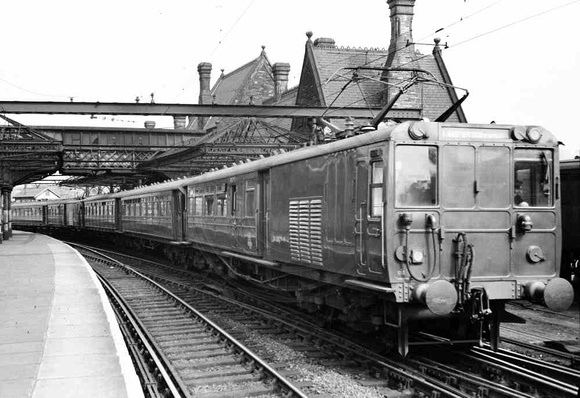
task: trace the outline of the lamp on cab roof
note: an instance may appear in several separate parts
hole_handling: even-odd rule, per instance
[[[535,127],[532,127],[527,130],[526,135],[527,140],[531,143],[535,143],[539,142],[542,136],[541,130]]]
[[[409,126],[408,133],[410,137],[414,140],[418,140],[430,138],[429,137],[428,131],[426,127],[423,123],[413,123],[413,124]]]

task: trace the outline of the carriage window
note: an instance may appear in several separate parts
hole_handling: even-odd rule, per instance
[[[514,153],[514,205],[522,207],[534,207],[551,206],[553,202],[552,176],[553,170],[552,152],[547,150],[525,149],[516,149]]]
[[[255,188],[251,187],[252,188],[247,188],[245,198],[245,216],[248,217],[254,217],[255,213]]]
[[[400,146],[396,147],[395,160],[395,179],[396,185],[395,190],[397,206],[432,206],[437,204],[437,169],[438,155],[436,147],[420,146]]]
[[[197,216],[201,216],[203,214],[202,211],[203,197],[201,196],[197,196],[199,197],[195,197],[195,210],[194,214]]]
[[[236,185],[232,185],[231,188],[231,214],[232,216],[236,214],[237,210],[237,194]]]
[[[213,210],[214,201],[214,197],[212,196],[206,196],[205,199],[205,204],[206,206],[205,211],[205,215],[207,215],[209,216],[214,214],[214,208]]]
[[[226,216],[227,214],[227,201],[226,196],[222,194],[218,196],[217,201],[217,215],[220,216]]]
[[[379,161],[371,163],[371,173],[370,196],[370,206],[369,206],[372,217],[381,217],[383,214],[383,168],[384,164],[382,161]]]

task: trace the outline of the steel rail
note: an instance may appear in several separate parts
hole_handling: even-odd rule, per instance
[[[580,386],[580,371],[556,364],[547,362],[539,359],[526,356],[520,353],[504,349],[500,349],[496,351],[491,350],[487,345],[483,347],[473,347],[471,351],[481,352],[498,358],[507,360],[513,363],[516,363],[531,370],[553,378],[557,378],[562,381],[570,385],[576,385]]]
[[[298,389],[288,380],[264,361],[258,356],[223,329],[179,297],[163,286],[149,277],[131,267],[124,264],[117,260],[90,248],[86,247],[86,250],[90,250],[97,253],[108,260],[120,265],[123,268],[135,275],[147,281],[178,303],[184,308],[188,310],[220,334],[235,346],[248,357],[281,383],[283,387],[291,392],[295,396],[302,398],[308,397]],[[84,245],[76,245],[81,247]]]
[[[118,293],[96,270],[95,272],[98,278],[107,292],[108,295],[115,300],[135,330],[149,355],[150,355],[155,365],[168,388],[174,397],[183,397],[184,386],[179,386],[179,382],[174,383],[173,378],[176,375],[170,375],[171,372],[167,370],[167,364],[158,356],[158,349],[144,330],[143,326]]]
[[[129,306],[115,288],[103,277],[95,269],[95,273],[105,289],[119,306],[128,319],[138,335],[146,350],[150,355],[155,365],[172,395],[177,398],[190,395],[186,393],[187,389],[182,381],[162,353],[160,349],[154,341],[142,323],[136,316]],[[78,247],[91,252],[96,256],[102,256],[101,254],[89,248],[74,243],[66,242],[69,245]],[[120,264],[119,262],[111,258],[107,258],[107,260]],[[102,261],[98,257],[95,260]]]
[[[418,364],[419,367],[426,365],[435,372],[444,371],[450,375],[454,375],[458,379],[462,379],[464,383],[478,384],[482,387],[488,389],[487,396],[490,396],[490,391],[497,393],[498,395],[516,398],[533,398],[533,396],[504,385],[500,383],[492,382],[484,378],[452,367],[444,364],[439,363],[429,358],[421,358],[421,363]],[[415,361],[415,359],[411,359],[411,361]]]
[[[460,354],[472,361],[474,361],[494,367],[512,375],[526,379],[531,381],[530,385],[534,386],[537,390],[533,383],[540,384],[543,390],[547,390],[560,396],[567,396],[576,397],[579,391],[577,387],[552,378],[511,363],[505,360],[499,359],[489,355],[479,352],[473,352],[470,354]]]
[[[505,337],[501,337],[501,342],[502,342],[518,346],[524,348],[545,353],[553,356],[563,358],[571,361],[572,365],[580,362],[580,355],[575,354],[562,351],[554,349],[547,347],[540,346],[509,338]]]

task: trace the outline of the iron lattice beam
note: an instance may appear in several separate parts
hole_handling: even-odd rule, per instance
[[[359,119],[372,119],[382,108],[342,107],[318,107],[251,105],[216,105],[157,103],[153,104],[133,103],[70,102],[14,101],[0,101],[0,112],[11,114],[64,114],[99,115],[134,115],[157,116],[201,116],[234,117],[281,118],[304,117],[317,117],[340,118],[351,117]],[[388,116],[392,118],[417,120],[421,119],[421,109],[392,109]]]

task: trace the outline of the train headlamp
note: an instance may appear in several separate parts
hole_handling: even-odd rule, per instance
[[[408,132],[409,136],[414,140],[418,140],[425,139],[429,138],[429,134],[426,127],[423,123],[414,123],[409,127]]]
[[[525,133],[526,133],[524,127],[520,126],[515,126],[514,128],[513,126],[511,133],[514,140],[520,141],[524,140],[526,136]]]
[[[541,130],[535,127],[532,127],[527,130],[526,136],[527,140],[531,143],[535,143],[539,142],[542,136]]]

